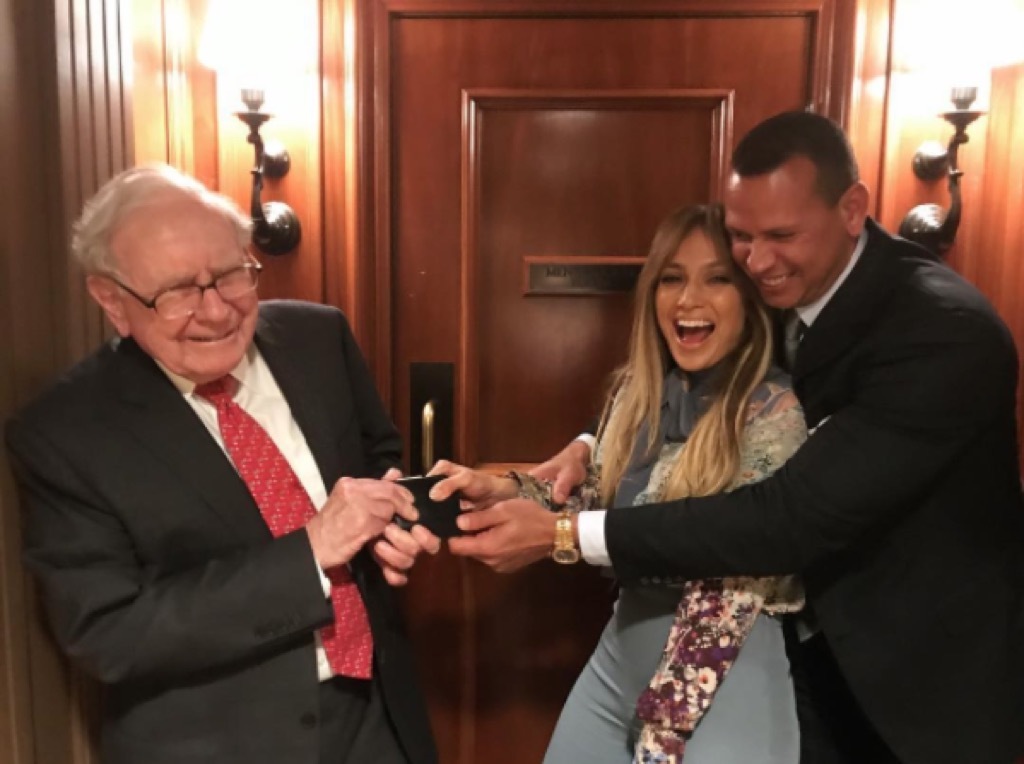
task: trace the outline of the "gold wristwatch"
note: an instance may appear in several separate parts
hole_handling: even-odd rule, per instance
[[[578,562],[580,558],[580,552],[574,541],[572,526],[572,513],[564,509],[559,514],[556,522],[554,546],[551,555],[555,562],[561,564],[573,564]]]

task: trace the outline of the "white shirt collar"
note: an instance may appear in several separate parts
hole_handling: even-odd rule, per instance
[[[237,365],[229,374],[237,381],[241,387],[251,386],[259,389],[260,371],[256,362],[258,351],[253,343]],[[159,367],[179,391],[182,395],[189,396],[193,395],[196,387],[196,383],[172,372],[162,363],[158,360],[154,359]]]
[[[811,326],[828,302],[849,276],[864,250],[868,235],[866,229],[861,232],[854,250],[846,266],[830,288],[824,295],[814,302],[805,306],[799,306],[795,308],[797,314],[806,326]]]

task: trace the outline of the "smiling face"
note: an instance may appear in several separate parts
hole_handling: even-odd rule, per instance
[[[748,176],[732,175],[725,193],[725,222],[731,236],[733,259],[750,275],[766,304],[783,309],[809,305],[825,295],[849,262],[867,215],[868,196],[866,187],[858,181],[850,186],[835,205],[829,205],[817,191],[817,168],[807,157],[795,156],[771,172]]]
[[[658,326],[671,357],[680,368],[689,372],[698,371],[712,367],[738,347],[743,337],[746,318],[742,295],[734,280],[732,267],[717,251],[708,236],[698,228],[685,237],[672,258],[667,261],[659,276],[655,290],[655,310]]]
[[[235,229],[223,216],[180,194],[170,194],[130,213],[117,228],[109,245],[117,266],[117,278],[148,300],[167,287],[195,284],[209,284],[216,276],[245,262],[248,254],[240,247]],[[86,281],[90,291],[120,335],[133,338],[145,352],[175,373],[199,385],[228,374],[238,365],[253,339],[257,317],[258,299],[255,291],[228,303],[213,288],[205,291],[200,307],[193,315],[169,321],[156,314],[103,275],[91,275]]]

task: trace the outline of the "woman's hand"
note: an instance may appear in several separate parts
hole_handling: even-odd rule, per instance
[[[531,470],[529,474],[540,479],[552,482],[552,498],[557,505],[564,504],[574,489],[585,481],[591,456],[590,446],[582,440],[574,440],[555,456]]]
[[[444,460],[435,464],[428,474],[448,476],[432,488],[429,495],[434,501],[442,501],[458,490],[461,495],[461,508],[466,511],[478,511],[492,506],[497,502],[516,497],[518,488],[514,480],[510,478],[496,476]]]

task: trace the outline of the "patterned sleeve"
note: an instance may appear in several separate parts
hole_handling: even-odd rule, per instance
[[[551,481],[541,480],[529,474],[514,471],[508,474],[517,482],[519,487],[518,492],[519,497],[531,500],[552,511],[558,511],[567,510],[571,512],[585,511],[597,507],[600,493],[599,488],[599,476],[595,465],[592,460],[587,469],[587,475],[583,483],[574,489],[564,505],[554,504],[552,497],[553,485]]]
[[[752,403],[741,454],[741,467],[734,486],[744,485],[762,480],[784,464],[807,438],[807,431],[802,409],[792,389],[773,383],[765,383],[767,397],[761,402]]]
[[[807,438],[807,429],[802,409],[791,388],[768,381],[754,396],[742,446],[740,470],[733,487],[758,482],[766,478],[785,463]],[[805,601],[802,584],[798,576],[751,578],[743,577],[726,579],[727,585],[756,592],[762,597],[764,610],[771,614],[793,613],[802,609]]]

